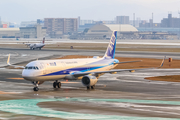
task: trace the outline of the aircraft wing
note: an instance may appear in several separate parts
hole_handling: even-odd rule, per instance
[[[83,73],[79,72],[78,74],[78,72],[73,74],[73,76],[78,77],[90,74],[95,75],[107,73],[112,73],[113,75],[113,73],[126,71],[133,72],[139,70],[137,71],[142,70],[155,69],[161,68],[163,65],[166,57],[166,55],[162,61],[161,65],[158,67],[150,68],[136,69],[116,69],[107,71],[103,71],[91,72],[81,72]]]
[[[10,53],[7,60],[7,65],[13,67],[13,68],[24,69],[25,67],[24,66],[20,66],[12,65],[10,62]]]
[[[103,71],[91,72],[84,72],[80,73],[82,72],[78,73],[74,73],[73,76],[78,77],[90,74],[94,75],[108,73],[113,73],[126,71],[133,72],[137,70],[142,70],[153,69],[157,69],[155,68],[146,68],[144,69],[116,69],[107,71]]]
[[[27,46],[30,46],[32,44],[28,43],[23,43]]]

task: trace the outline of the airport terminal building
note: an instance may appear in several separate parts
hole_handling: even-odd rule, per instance
[[[126,24],[97,24],[95,25],[90,28],[85,32],[84,33],[83,35],[77,35],[71,36],[72,38],[70,39],[73,39],[74,36],[74,39],[103,39],[110,38],[111,35],[114,30],[117,30],[118,31],[117,38],[122,39],[126,38],[128,39],[133,38],[137,38],[138,36],[138,30],[134,27],[132,25]]]
[[[46,27],[42,27],[41,25],[37,25],[33,27],[20,27],[20,38],[42,38],[46,36]]]

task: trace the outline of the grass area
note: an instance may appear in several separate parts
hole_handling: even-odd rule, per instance
[[[164,76],[150,77],[144,79],[150,80],[161,81],[174,82],[180,82],[180,75],[174,75],[170,76]]]

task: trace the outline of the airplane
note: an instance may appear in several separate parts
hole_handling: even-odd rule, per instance
[[[45,39],[44,37],[41,43],[23,43],[28,46],[26,47],[28,47],[32,50],[37,49],[41,50],[41,48],[45,46]]]
[[[98,78],[102,75],[106,73],[116,74],[118,72],[126,71],[133,72],[136,70],[145,70],[143,69],[112,69],[115,67],[119,64],[137,62],[141,62],[139,61],[135,61],[119,62],[115,57],[116,42],[117,36],[117,31],[113,31],[110,41],[104,56],[101,58],[96,56],[92,58],[75,59],[71,59],[51,60],[39,60],[33,61],[29,63],[24,67],[25,66],[17,66],[17,68],[23,68],[22,75],[23,78],[28,81],[31,81],[35,86],[32,90],[37,91],[39,90],[38,86],[46,81],[55,81],[52,86],[55,88],[60,88],[62,83],[57,81],[59,80],[81,80],[82,84],[88,88],[86,89],[94,89],[95,86],[98,81]],[[10,53],[8,58],[7,63],[10,66],[14,66],[10,64]],[[165,58],[164,58],[160,66],[161,67],[156,67],[158,68],[162,67],[164,62]],[[147,69],[157,69],[155,68],[144,68]]]

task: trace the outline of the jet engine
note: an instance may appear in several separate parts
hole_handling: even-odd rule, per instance
[[[85,75],[82,79],[82,84],[85,86],[93,86],[97,83],[98,79],[94,76]]]

